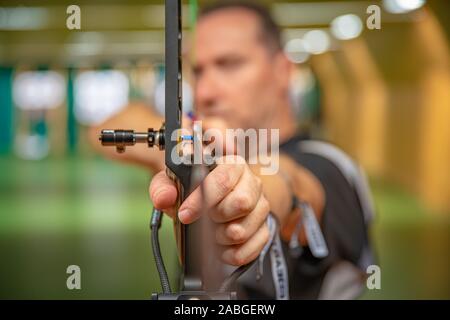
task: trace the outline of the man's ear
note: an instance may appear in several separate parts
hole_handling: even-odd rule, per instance
[[[274,57],[274,69],[276,84],[278,84],[281,93],[287,92],[285,91],[289,89],[291,80],[294,69],[294,65],[287,57],[283,51],[279,51],[281,52],[276,53]]]

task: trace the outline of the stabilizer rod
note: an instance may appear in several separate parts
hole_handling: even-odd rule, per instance
[[[153,128],[149,128],[147,132],[136,132],[133,130],[124,130],[120,129],[116,130],[106,129],[102,130],[99,139],[103,146],[115,146],[118,153],[124,153],[126,146],[132,146],[138,143],[147,143],[149,147],[157,146],[160,150],[164,150],[165,144],[164,137],[165,129],[163,125],[160,130],[154,130]]]

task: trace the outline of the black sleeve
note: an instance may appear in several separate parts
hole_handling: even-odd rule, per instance
[[[354,189],[341,172],[331,161],[318,155],[301,153],[297,151],[285,152],[299,164],[316,176],[321,183],[325,191],[326,201],[321,221],[321,226],[329,251],[329,256],[323,259],[313,257],[308,247],[304,247],[303,254],[294,260],[289,261],[292,279],[291,286],[291,291],[296,292],[299,298],[314,298],[320,289],[321,282],[328,268],[337,261],[346,260],[356,265],[360,257],[367,239],[367,232],[363,214],[358,198]]]
[[[319,179],[325,191],[326,201],[321,223],[325,238],[329,247],[331,256],[335,256],[336,259],[344,259],[356,264],[360,256],[364,244],[366,240],[366,227],[364,221],[364,216],[357,196],[353,187],[347,180],[338,168],[328,160],[319,156],[307,154],[303,154],[297,162],[307,169]]]

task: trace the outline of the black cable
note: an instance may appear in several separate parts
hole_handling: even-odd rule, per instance
[[[152,212],[151,220],[150,224],[151,234],[151,244],[156,266],[158,271],[162,289],[164,294],[170,294],[172,293],[169,280],[160,249],[159,238],[159,229],[161,225],[163,212],[154,208]]]

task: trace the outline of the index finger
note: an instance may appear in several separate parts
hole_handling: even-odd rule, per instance
[[[193,191],[180,206],[179,214],[179,218],[182,223],[187,224],[191,223],[198,219],[203,209],[205,210],[209,210],[227,196],[233,189],[240,179],[244,171],[244,164],[236,163],[229,164],[225,163],[219,165],[210,173],[206,177],[200,186]],[[203,184],[203,190],[201,189]]]

